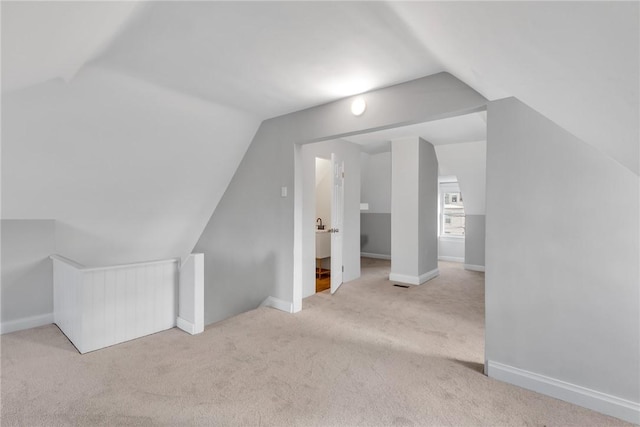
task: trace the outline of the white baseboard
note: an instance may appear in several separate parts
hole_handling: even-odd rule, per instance
[[[197,327],[196,324],[190,322],[180,317],[177,317],[176,326],[180,329],[192,335],[198,334],[203,332],[204,331],[204,327],[202,324],[201,327]]]
[[[460,263],[464,263],[464,257],[457,257],[443,256],[439,256],[438,259],[439,261],[454,262]]]
[[[269,307],[273,308],[289,313],[293,313],[293,303],[289,302],[270,296],[269,295],[260,305],[260,307]]]
[[[391,255],[381,254],[369,253],[365,252],[361,252],[361,257],[371,258],[378,259],[391,260]]]
[[[11,321],[3,322],[0,327],[1,331],[0,332],[2,334],[23,330],[50,324],[54,323],[54,316],[52,312],[47,314],[29,317]]]
[[[465,264],[464,267],[465,270],[468,270],[481,272],[485,272],[485,266],[477,265]]]
[[[395,281],[408,284],[416,285],[420,285],[438,276],[440,271],[436,268],[436,269],[430,271],[419,276],[414,276],[394,273],[390,273],[389,278],[390,281]]]
[[[640,404],[580,386],[556,379],[492,361],[488,361],[488,376],[527,389],[565,401],[636,424],[640,424]]]

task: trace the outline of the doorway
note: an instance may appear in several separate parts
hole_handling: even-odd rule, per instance
[[[374,206],[371,201],[361,200],[360,189],[361,152],[364,145],[376,150],[385,151],[380,148],[388,147],[389,136],[387,132],[394,133],[393,138],[411,135],[422,135],[423,126],[429,127],[434,136],[442,140],[436,144],[444,149],[464,145],[450,139],[452,125],[445,120],[449,118],[460,120],[470,119],[478,123],[479,119],[483,128],[482,139],[486,139],[486,114],[483,108],[477,108],[463,112],[459,111],[447,117],[440,117],[436,120],[411,124],[404,123],[377,129],[364,129],[348,134],[322,137],[307,141],[300,141],[294,145],[295,167],[294,232],[294,260],[293,312],[302,310],[302,299],[315,294],[315,230],[311,228],[317,219],[314,203],[315,167],[315,156],[328,158],[333,150],[346,150],[350,152],[345,157],[347,176],[345,187],[344,282],[360,277],[361,267],[361,242],[360,225],[361,217],[360,202],[369,203],[369,215],[379,213],[373,210]],[[458,121],[454,128],[461,138],[467,138],[474,133],[475,125],[471,123]],[[484,179],[468,179],[474,185],[482,185],[484,194]],[[466,169],[467,156],[456,157]],[[310,158],[305,152],[312,146],[314,155]],[[383,227],[376,227],[375,231],[381,231]],[[381,254],[389,258],[389,252]],[[441,128],[445,124],[446,132]],[[349,165],[349,156],[353,157]],[[382,212],[388,217],[388,212]]]
[[[315,293],[324,291],[330,288],[331,282],[331,241],[330,230],[332,230],[331,199],[332,194],[331,177],[331,161],[320,157],[315,157],[315,215],[316,219],[315,232],[315,279]]]
[[[296,197],[300,196],[300,231],[305,243],[294,255],[301,255],[301,299],[315,294],[318,268],[330,271],[321,273],[326,286],[326,275],[332,276],[329,281],[331,293],[335,293],[341,284],[354,279],[360,276],[359,208],[360,176],[359,170],[360,150],[358,145],[338,140],[304,144],[299,149],[300,174],[299,178],[302,185],[296,189]],[[330,181],[331,194],[327,203],[326,198],[327,192],[322,196],[316,197],[316,161],[318,166],[329,163],[330,167],[328,175],[325,168],[325,189]],[[316,251],[316,243],[320,244],[319,238],[324,240],[325,251],[317,256]],[[338,209],[344,213],[337,217],[335,212],[327,212],[328,207],[336,207],[342,204],[343,209]],[[318,197],[325,199],[321,206],[316,207]],[[330,246],[331,255],[327,256],[326,246]],[[322,172],[318,168],[318,178],[320,184]],[[320,218],[325,230],[318,230],[320,223]],[[342,246],[341,254],[335,252]],[[334,199],[337,195],[340,203]],[[347,176],[343,178],[343,170]]]

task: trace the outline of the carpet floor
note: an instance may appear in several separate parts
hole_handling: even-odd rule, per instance
[[[201,335],[191,336],[176,328],[81,356],[54,324],[1,336],[1,426],[117,425],[322,426],[481,426],[552,425],[600,426],[629,424],[571,404],[490,379],[482,374],[484,346],[484,274],[463,270],[459,264],[440,263],[441,276],[421,286],[400,289],[388,281],[389,261],[363,259],[362,278],[344,284],[334,296],[325,291],[304,300],[302,312],[293,315],[262,307],[207,327]]]

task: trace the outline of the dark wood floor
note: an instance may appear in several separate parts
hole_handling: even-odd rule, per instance
[[[321,278],[316,278],[316,292],[320,292],[330,288],[330,276],[325,276]]]

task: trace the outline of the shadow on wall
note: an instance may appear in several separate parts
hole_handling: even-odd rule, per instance
[[[361,220],[361,253],[390,256],[391,252],[391,213],[379,213],[363,212],[360,214]]]
[[[271,252],[261,259],[256,259],[249,261],[245,259],[239,260],[222,251],[218,252],[204,252],[205,285],[204,292],[205,307],[204,320],[205,325],[217,322],[247,311],[257,308],[269,295],[272,285],[275,281],[276,261],[275,252]],[[197,246],[193,252],[200,252]],[[233,281],[228,280],[233,277]]]
[[[43,258],[36,261],[23,263],[11,266],[11,268],[3,268],[1,298],[2,321],[9,321],[16,320],[26,317],[51,313],[53,309],[52,264],[50,258]]]
[[[106,266],[112,264],[118,264],[109,261],[113,254],[118,252],[119,248],[115,247],[114,243],[90,230],[101,227],[100,221],[87,221],[82,226],[72,225],[63,221],[55,220],[55,229],[56,253],[88,267],[95,267]],[[135,261],[149,261],[146,259],[135,259]]]

